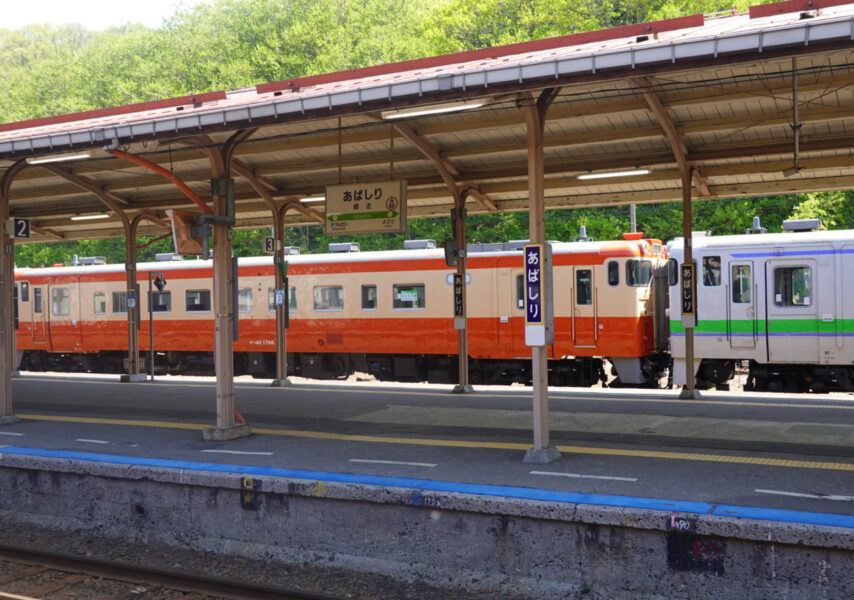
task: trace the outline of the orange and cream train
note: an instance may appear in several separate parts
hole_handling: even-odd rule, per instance
[[[381,379],[456,382],[458,338],[453,319],[453,270],[446,265],[443,249],[412,250],[288,256],[289,293],[288,364],[290,373],[314,378],[340,377],[356,371],[370,373]],[[622,383],[637,386],[656,382],[666,368],[667,322],[662,316],[665,305],[667,250],[660,241],[629,234],[621,241],[553,243],[555,340],[548,348],[550,384],[589,386],[606,379],[603,358],[608,360]],[[32,370],[123,372],[127,353],[127,294],[124,264],[17,269],[16,274],[18,325],[16,341],[20,369]],[[471,383],[530,382],[530,348],[525,345],[522,243],[469,249],[467,265],[468,345]],[[156,371],[174,373],[213,373],[214,328],[210,261],[186,260],[138,264],[140,348],[147,367],[150,347],[148,281],[150,271],[164,273],[166,288],[152,293]],[[275,315],[274,265],[271,257],[240,259],[236,311],[239,317],[239,335],[234,344],[235,372],[274,377]]]

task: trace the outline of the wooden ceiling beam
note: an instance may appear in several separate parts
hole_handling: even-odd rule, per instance
[[[709,197],[711,193],[698,165],[689,161],[687,157],[688,151],[673,119],[655,93],[652,81],[647,78],[640,77],[635,80],[643,86],[642,94],[649,106],[650,110],[663,130],[681,170],[685,173],[692,173],[694,186],[702,197]]]
[[[418,149],[422,154],[432,162],[448,187],[456,193],[460,172],[453,163],[442,155],[437,147],[425,137],[417,132],[412,126],[405,122],[395,122],[392,127]],[[480,192],[477,184],[470,182],[464,182],[466,189],[463,197],[470,196],[486,208],[492,212],[497,212],[498,208],[489,196]]]

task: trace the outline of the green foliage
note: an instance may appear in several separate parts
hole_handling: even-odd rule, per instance
[[[90,32],[79,26],[30,26],[14,31],[0,29],[0,123],[216,90],[232,90],[271,81],[654,20],[690,14],[731,10],[733,4],[717,0],[390,0],[220,0],[179,10],[157,30],[131,25],[100,32]],[[721,201],[695,201],[693,228],[723,234],[744,232],[756,215],[770,231],[778,231],[784,218],[820,217],[827,228],[854,228],[854,203],[850,192]],[[629,229],[628,207],[553,211],[546,214],[547,239],[573,240],[583,224],[594,239],[616,239]],[[124,261],[123,240],[94,240],[74,243],[17,245],[17,265],[70,263],[73,256],[106,256],[111,263]],[[529,238],[527,214],[472,215],[467,222],[470,243],[486,243]],[[448,217],[411,221],[406,235],[356,236],[363,250],[400,248],[404,238],[444,240],[452,236]],[[637,207],[638,229],[666,241],[682,234],[681,203]],[[341,238],[325,236],[319,226],[288,227],[284,241],[307,252],[321,252]],[[234,249],[237,256],[260,255],[268,229],[235,232]],[[171,252],[171,240],[164,239],[138,250],[138,261],[152,260],[156,252]],[[743,13],[751,2],[738,0],[735,4]]]
[[[795,219],[806,219],[817,218],[821,220],[823,229],[854,228],[854,194],[850,191],[841,191],[837,192],[811,193],[804,195],[802,200],[793,208],[790,218]]]

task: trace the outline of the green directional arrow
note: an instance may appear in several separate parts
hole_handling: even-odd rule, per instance
[[[373,212],[354,213],[344,214],[335,214],[328,217],[328,221],[355,221],[377,219],[382,219],[393,218],[401,214],[397,211],[377,211]]]

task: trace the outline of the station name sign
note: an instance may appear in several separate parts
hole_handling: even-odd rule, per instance
[[[364,233],[404,233],[406,228],[406,182],[402,180],[335,185],[326,187],[326,210],[325,233],[329,235],[344,235]]]
[[[680,268],[681,282],[680,296],[681,304],[681,319],[683,327],[691,328],[696,326],[696,304],[697,292],[695,266],[689,263],[683,263]]]

